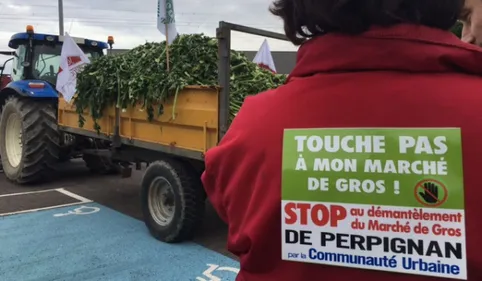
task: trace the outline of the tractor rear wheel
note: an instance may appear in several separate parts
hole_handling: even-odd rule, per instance
[[[59,149],[59,134],[56,116],[56,111],[53,105],[47,102],[11,97],[7,99],[2,109],[0,121],[0,151],[1,161],[5,176],[10,180],[18,184],[24,184],[33,183],[49,179],[52,174],[55,165],[58,161]]]

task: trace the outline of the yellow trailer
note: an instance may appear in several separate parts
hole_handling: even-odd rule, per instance
[[[140,169],[142,163],[147,163],[148,167],[143,175],[141,199],[145,223],[153,236],[164,242],[178,242],[192,237],[203,217],[206,196],[199,177],[204,169],[204,156],[207,150],[215,146],[227,131],[229,123],[230,44],[231,30],[284,40],[288,40],[284,35],[223,22],[221,22],[217,30],[219,63],[218,68],[218,77],[219,87],[189,86],[179,92],[175,107],[173,97],[163,104],[163,114],[149,121],[146,113],[140,105],[122,109],[112,106],[104,110],[102,117],[97,122],[100,126],[100,131],[96,130],[88,108],[82,113],[86,123],[79,127],[79,115],[74,106],[60,97],[58,101],[58,125],[59,129],[77,140],[91,142],[81,151],[88,166],[95,170],[108,164],[114,164],[122,167],[121,171],[124,176],[130,176],[131,165],[135,165],[136,169]]]
[[[112,106],[104,110],[102,118],[97,121],[101,131],[96,130],[88,108],[82,114],[85,120],[83,126],[79,127],[79,116],[74,105],[59,97],[58,110],[58,124],[60,130],[75,136],[87,137],[98,143],[89,151],[84,151],[84,157],[96,157],[93,162],[85,159],[87,164],[97,161],[91,168],[96,169],[105,162],[127,165],[134,163],[140,168],[140,163],[149,163],[143,178],[142,187],[143,212],[146,224],[153,235],[161,241],[176,242],[190,238],[202,218],[206,197],[199,179],[203,168],[204,153],[219,142],[219,101],[220,89],[215,87],[190,86],[180,90],[175,107],[173,97],[163,104],[163,114],[149,121],[147,114],[140,105],[127,108],[123,110]],[[101,142],[107,142],[111,144],[106,146]]]
[[[100,133],[96,130],[88,109],[84,111],[85,124],[80,128],[79,123],[79,116],[74,105],[68,103],[61,97],[59,98],[58,113],[58,124],[62,130],[97,138],[112,139],[116,134],[116,111],[120,114],[118,125],[119,129],[118,134],[122,144],[168,153],[174,155],[198,160],[202,160],[206,151],[217,144],[219,135],[219,125],[218,104],[220,89],[213,87],[189,86],[180,91],[175,108],[173,97],[163,104],[163,115],[155,116],[152,121],[148,121],[147,113],[140,105],[119,110],[112,106],[104,110],[103,117],[96,122],[100,125]]]

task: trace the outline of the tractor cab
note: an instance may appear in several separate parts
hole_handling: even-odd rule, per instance
[[[26,32],[14,34],[9,41],[9,47],[15,50],[13,53],[13,63],[11,77],[11,81],[35,80],[39,80],[47,82],[53,86],[56,82],[58,72],[61,61],[61,52],[64,36],[35,33],[33,27],[29,25],[26,29]],[[108,48],[108,44],[104,42],[72,37],[74,40],[84,52],[89,59],[94,59],[103,55],[103,50]]]
[[[12,62],[11,74],[3,84],[8,83],[0,88],[0,169],[3,165],[4,174],[11,180],[18,183],[24,183],[36,181],[43,178],[59,160],[68,159],[77,154],[75,137],[65,132],[59,131],[56,117],[58,113],[57,108],[59,95],[55,87],[61,62],[61,54],[64,36],[35,33],[33,27],[28,25],[25,32],[14,34],[7,45],[14,51],[0,53],[12,57],[8,60]],[[82,51],[92,60],[103,55],[103,49],[112,48],[113,38],[109,37],[108,44],[103,42],[78,38],[73,38]],[[0,70],[0,75],[5,67],[5,63]]]

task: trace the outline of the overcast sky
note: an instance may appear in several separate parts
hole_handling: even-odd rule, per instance
[[[162,34],[156,29],[156,20],[157,0],[64,0],[64,30],[73,36],[106,41],[108,35],[114,36],[116,43],[115,48],[126,49],[134,47],[147,41],[160,41],[164,39]],[[214,37],[216,28],[220,20],[282,33],[282,22],[268,12],[268,8],[272,0],[173,0],[176,17],[177,26],[179,33],[203,33]],[[58,34],[59,30],[58,17],[58,0],[0,0],[0,50],[9,50],[8,43],[10,36],[15,33],[24,31],[27,24],[33,25],[36,32],[43,33]],[[232,48],[238,50],[257,50],[265,38],[233,32]],[[296,50],[290,43],[273,39],[268,39],[270,47],[273,51],[280,50]],[[0,64],[4,61],[5,57],[0,55]]]

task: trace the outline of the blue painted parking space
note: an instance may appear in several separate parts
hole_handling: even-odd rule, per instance
[[[182,281],[186,280],[205,281],[228,281],[235,280],[237,269],[240,265],[236,261],[193,243],[173,244],[166,244],[153,239],[142,222],[95,203],[81,205],[23,214],[0,217],[0,280],[44,281],[63,280],[80,280],[84,281],[103,280]]]

